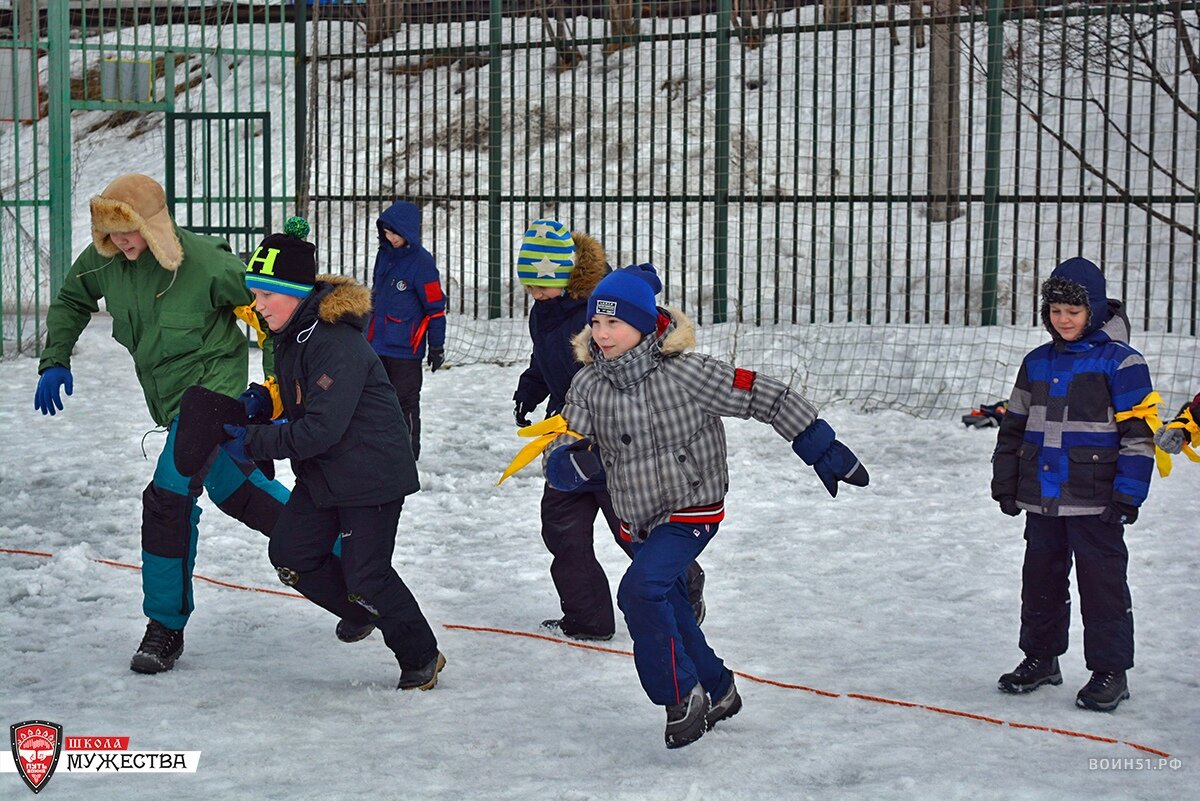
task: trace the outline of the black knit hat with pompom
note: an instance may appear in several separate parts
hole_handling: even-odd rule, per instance
[[[316,281],[315,245],[304,240],[310,230],[309,224],[301,217],[293,216],[287,220],[283,233],[272,233],[265,238],[248,261],[245,281],[249,288],[303,297],[311,291]]]

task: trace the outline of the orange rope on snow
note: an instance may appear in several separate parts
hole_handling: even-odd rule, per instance
[[[193,574],[193,578],[226,588],[275,595],[290,598],[304,599],[304,596],[300,594],[257,587],[241,585],[226,582],[199,574]],[[52,558],[55,554],[26,550],[0,548],[0,553],[37,556],[41,557]],[[92,559],[91,561],[104,565],[139,571],[141,566],[104,559]]]
[[[1138,750],[1169,759],[1170,753],[1133,742],[1066,729],[1008,721],[979,714],[859,693],[845,693],[845,698],[927,711],[949,716],[965,718],[1000,726],[1039,731],[1112,744],[1123,744]],[[577,642],[542,634],[501,628],[455,624],[442,624],[445,629],[505,635],[545,641],[578,649],[632,657],[632,651]],[[733,671],[735,675],[757,683],[788,689],[799,690],[830,698],[841,698],[844,694],[765,678],[739,671]],[[280,596],[288,598],[303,599],[299,594],[251,586],[239,585],[195,574],[194,578],[225,588]],[[55,554],[29,550],[0,548],[0,553],[52,558]],[[140,566],[103,559],[91,560],[104,565],[140,571]]]

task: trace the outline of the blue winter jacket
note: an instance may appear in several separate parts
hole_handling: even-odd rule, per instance
[[[1027,354],[1019,371],[1000,430],[993,458],[992,498],[1012,497],[1026,511],[1051,516],[1099,515],[1112,500],[1139,507],[1147,496],[1154,462],[1154,445],[1149,424],[1137,417],[1115,422],[1116,413],[1130,411],[1153,391],[1145,358],[1128,344],[1129,322],[1119,301],[1105,299],[1102,273],[1092,263],[1074,258],[1070,278],[1088,287],[1091,319],[1082,337],[1069,343],[1061,339],[1050,324],[1047,311],[1043,308],[1043,320],[1054,339]]]
[[[439,348],[444,346],[446,329],[445,310],[446,304],[439,273],[432,255],[421,246],[421,211],[411,202],[397,201],[380,215],[377,224],[380,245],[375,263],[372,281],[373,311],[366,337],[380,356],[404,359],[419,360],[424,358],[427,346]],[[405,237],[406,245],[400,248],[393,248],[384,235],[385,228]]]

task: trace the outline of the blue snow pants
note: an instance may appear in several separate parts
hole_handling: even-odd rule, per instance
[[[143,609],[146,616],[172,629],[184,629],[194,605],[192,579],[196,555],[200,513],[197,500],[204,490],[222,511],[265,535],[269,536],[289,497],[289,491],[277,481],[269,480],[256,467],[239,465],[221,448],[216,449],[214,457],[204,470],[189,478],[179,473],[175,466],[173,454],[178,418],[170,423],[167,440],[158,459],[153,479],[143,492],[142,557]]]
[[[717,532],[718,524],[665,523],[654,528],[644,542],[632,543],[633,561],[621,580],[617,598],[634,645],[635,666],[644,690],[653,703],[664,706],[681,702],[698,682],[712,697],[719,698],[727,689],[732,676],[709,645],[696,621],[693,608],[687,596],[686,571]]]

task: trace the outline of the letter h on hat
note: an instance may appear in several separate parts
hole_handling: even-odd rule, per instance
[[[286,221],[284,233],[269,234],[254,252],[247,264],[245,282],[248,288],[300,297],[306,297],[316,283],[315,246],[302,238],[309,233],[310,227],[303,218],[293,216]]]

